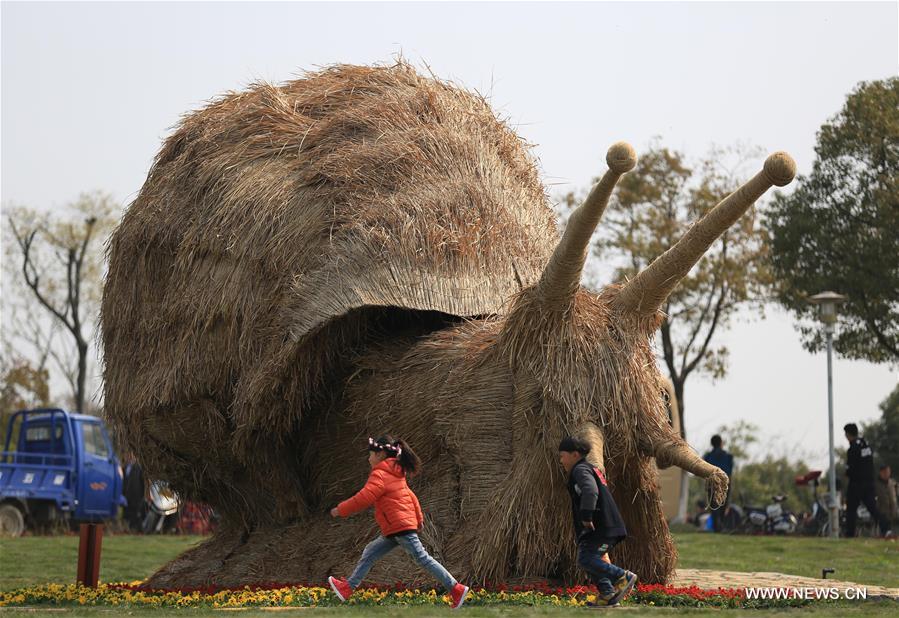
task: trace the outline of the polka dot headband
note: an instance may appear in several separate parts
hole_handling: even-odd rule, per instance
[[[369,450],[378,451],[388,451],[394,453],[398,458],[402,452],[402,448],[397,445],[393,445],[388,443],[384,444],[377,442],[369,436],[368,440],[369,446]]]

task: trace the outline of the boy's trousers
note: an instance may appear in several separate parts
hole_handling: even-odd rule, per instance
[[[577,562],[579,566],[589,574],[591,579],[603,596],[610,596],[614,591],[613,583],[625,575],[626,571],[619,567],[603,560],[603,555],[608,553],[621,539],[610,539],[596,538],[589,534],[581,536],[578,543]]]

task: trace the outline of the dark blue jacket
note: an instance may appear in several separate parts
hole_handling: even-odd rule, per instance
[[[589,535],[599,539],[620,540],[627,536],[626,527],[608,488],[601,472],[583,458],[572,469],[569,474],[568,487],[571,497],[575,531],[580,541],[584,532],[583,521],[593,521],[595,531]]]
[[[870,446],[866,442],[864,438],[859,437],[851,440],[847,455],[847,475],[850,482],[865,485],[874,485],[875,476],[873,458],[873,452]]]
[[[728,477],[732,477],[733,465],[733,456],[722,448],[714,448],[703,456],[704,461],[721,469]]]

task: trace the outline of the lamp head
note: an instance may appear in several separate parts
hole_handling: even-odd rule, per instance
[[[822,322],[826,325],[831,325],[836,322],[837,310],[837,305],[846,301],[848,297],[831,291],[825,291],[809,298],[809,302],[813,304],[819,305],[819,316]]]

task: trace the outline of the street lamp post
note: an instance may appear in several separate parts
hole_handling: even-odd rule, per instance
[[[819,316],[824,325],[824,329],[827,347],[827,371],[828,405],[829,453],[829,470],[828,474],[830,499],[829,504],[830,517],[829,536],[834,539],[839,537],[839,509],[836,496],[836,479],[834,445],[833,406],[832,355],[832,344],[837,305],[845,301],[847,297],[831,291],[826,291],[811,297],[809,302],[819,305]]]

